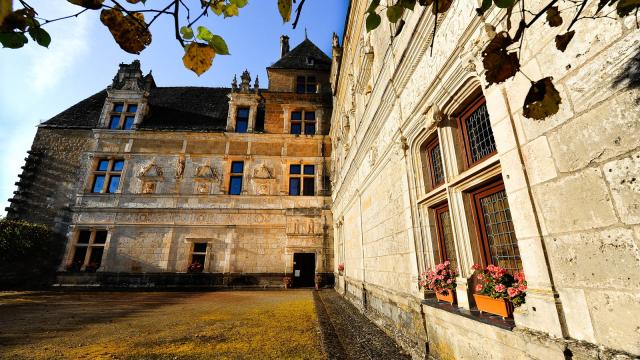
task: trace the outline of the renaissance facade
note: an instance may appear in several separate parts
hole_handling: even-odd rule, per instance
[[[316,279],[328,284],[332,283],[332,223],[328,169],[331,98],[329,81],[330,59],[308,39],[290,51],[287,36],[281,38],[282,57],[268,68],[269,88],[261,90],[257,77],[254,84],[247,70],[227,88],[157,87],[151,74],[143,76],[139,62],[121,65],[112,85],[40,125],[8,216],[52,225],[69,238],[58,278],[61,284],[86,283],[122,286],[247,285],[282,286],[284,276],[292,276],[293,286],[313,286]],[[189,272],[203,272],[200,276],[184,275]]]
[[[493,8],[480,18],[475,11],[482,1],[454,1],[449,11],[439,16],[436,36],[431,8],[417,5],[393,25],[384,18],[377,30],[366,32],[365,19],[370,0],[355,0],[351,2],[342,46],[334,39],[332,78],[334,97],[331,133],[334,234],[336,288],[417,358],[452,359],[631,359],[640,354],[640,231],[640,193],[636,184],[640,169],[640,113],[638,88],[631,83],[640,37],[635,22],[611,19],[575,23],[576,39],[564,53],[555,50],[554,37],[543,22],[528,29],[532,35],[523,43],[523,72],[536,79],[552,75],[562,97],[559,113],[539,122],[522,116],[522,104],[532,82],[520,74],[502,84],[489,86],[485,80],[481,53],[492,32],[506,27],[503,9]],[[501,266],[511,272],[524,271],[528,284],[526,303],[515,310],[512,320],[479,313],[474,298],[473,264]],[[459,273],[455,280],[457,301],[452,305],[435,302],[418,287],[420,273],[447,259]]]

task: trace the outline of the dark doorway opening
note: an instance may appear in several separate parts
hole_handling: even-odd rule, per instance
[[[293,287],[313,287],[315,284],[315,253],[294,253],[293,272]]]

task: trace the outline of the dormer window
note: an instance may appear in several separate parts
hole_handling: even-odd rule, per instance
[[[113,108],[111,112],[108,127],[113,130],[131,130],[133,127],[138,106],[137,104],[118,103],[114,103]]]
[[[296,93],[302,94],[305,93],[317,93],[317,81],[315,76],[298,76],[296,83]]]
[[[316,63],[315,62],[314,58],[310,57],[307,57],[306,60],[306,64],[310,66],[312,66]]]
[[[239,108],[238,110],[237,108],[236,119],[236,124],[235,129],[236,133],[246,133],[248,130],[249,119],[249,115],[250,109],[248,108]]]

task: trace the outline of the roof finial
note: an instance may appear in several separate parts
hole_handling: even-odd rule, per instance
[[[307,28],[305,26],[305,40],[308,40],[307,32]]]

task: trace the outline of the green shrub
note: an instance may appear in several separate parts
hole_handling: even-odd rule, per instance
[[[54,232],[44,225],[34,224],[23,221],[0,219],[0,288],[37,288],[49,284],[54,277],[56,268],[59,263],[64,242],[64,237]]]

